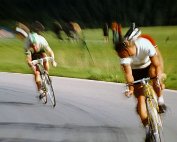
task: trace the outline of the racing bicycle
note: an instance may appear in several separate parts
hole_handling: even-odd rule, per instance
[[[38,67],[40,73],[41,81],[41,87],[44,93],[44,95],[40,98],[44,104],[46,104],[48,99],[49,98],[53,107],[57,106],[56,105],[56,101],[54,91],[52,84],[52,82],[48,73],[44,68],[43,63],[43,62],[48,61],[53,61],[53,58],[51,57],[44,57],[46,58],[36,59],[38,60],[33,60],[32,63],[33,65]]]
[[[137,80],[133,82],[133,85],[136,84],[140,83],[143,88],[144,92],[146,105],[148,117],[148,123],[150,130],[149,132],[150,136],[150,142],[164,142],[163,129],[161,117],[159,113],[159,108],[157,100],[157,97],[155,92],[152,86],[151,85],[150,80],[151,82],[151,78],[142,78],[144,79]],[[160,85],[160,83],[158,80],[158,84]],[[128,83],[126,86],[128,87]]]

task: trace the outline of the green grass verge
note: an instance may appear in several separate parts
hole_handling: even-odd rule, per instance
[[[116,54],[113,48],[112,41],[112,34],[110,30],[110,43],[104,43],[101,29],[85,29],[84,33],[86,40],[87,46],[90,52],[94,62],[93,63],[86,47],[82,42],[70,41],[59,41],[52,32],[48,32],[44,35],[47,39],[51,47],[55,53],[56,60],[58,63],[58,67],[54,68],[51,68],[50,73],[51,75],[67,77],[80,78],[108,81],[115,82],[124,82],[123,74],[119,64],[119,59]],[[173,89],[177,89],[177,53],[177,26],[172,26],[170,27],[141,27],[143,33],[147,33],[153,36],[157,43],[164,58],[165,70],[167,77],[166,84],[166,88]],[[25,57],[24,53],[23,48],[24,43],[15,38],[13,39],[0,39],[0,54],[1,58],[0,63],[0,72],[12,72],[27,73],[31,73],[29,68],[25,62]],[[127,29],[128,28],[123,28],[123,34]]]

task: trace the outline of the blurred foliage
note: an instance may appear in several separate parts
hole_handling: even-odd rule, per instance
[[[86,44],[92,57],[94,62],[93,63],[86,47],[82,42],[70,39],[68,41],[67,37],[63,41],[58,39],[55,34],[49,31],[44,34],[49,44],[54,51],[56,60],[58,63],[58,68],[52,68],[51,66],[50,74],[56,76],[80,78],[99,80],[109,81],[116,82],[124,82],[124,77],[121,69],[119,64],[119,60],[113,48],[112,41],[112,34],[110,34],[110,39],[109,43],[105,43],[103,37],[102,29],[86,29],[83,31],[86,39]],[[172,89],[177,89],[177,55],[177,26],[166,26],[164,27],[141,27],[143,33],[147,33],[151,35],[155,39],[164,59],[165,69],[165,73],[167,74],[166,87]],[[31,73],[31,71],[27,65],[25,61],[25,56],[23,52],[23,47],[24,43],[14,38],[10,39],[0,39],[0,54],[1,58],[0,63],[0,72],[10,72]],[[123,33],[127,32],[127,28],[123,28]]]
[[[20,21],[26,23],[30,23],[37,20],[43,23],[47,28],[51,28],[53,20],[55,19],[59,21],[63,20],[64,22],[74,21],[78,22],[82,28],[86,27],[92,28],[99,27],[105,22],[109,23],[109,24],[115,20],[119,22],[124,26],[130,25],[130,23],[135,22],[140,26],[168,25],[177,25],[177,1],[175,0],[131,0],[0,0],[0,10],[1,8],[0,17],[0,25],[6,25],[13,26],[15,21]]]

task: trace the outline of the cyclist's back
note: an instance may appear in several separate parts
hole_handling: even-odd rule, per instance
[[[30,54],[34,55],[36,54],[40,54],[45,52],[50,49],[49,48],[49,47],[48,43],[45,38],[40,35],[36,33],[30,33],[27,39],[26,38],[25,47],[25,52],[27,55]]]

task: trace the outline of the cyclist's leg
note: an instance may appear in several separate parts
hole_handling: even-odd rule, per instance
[[[34,73],[34,78],[38,91],[42,90],[41,89],[41,80],[40,73],[37,69]]]
[[[156,50],[159,61],[162,72],[164,72],[164,63],[163,58],[158,48],[156,48]]]
[[[157,82],[157,78],[155,78],[151,81],[153,81],[153,86],[154,90],[159,98],[161,95],[161,89],[158,83]],[[149,71],[149,75],[151,78],[156,77],[156,71],[154,66],[152,65],[151,64]]]
[[[148,124],[148,116],[146,107],[145,96],[143,95],[137,95],[135,94],[137,98],[137,111],[141,120],[142,123],[144,127],[146,136],[145,139],[146,142],[149,142],[150,136],[150,128]],[[142,89],[135,92],[135,93],[139,94],[143,94],[143,90]],[[136,87],[135,90],[137,90]]]
[[[34,80],[36,84],[38,92],[40,93],[38,94],[43,94],[42,86],[40,73],[39,69],[36,65],[33,71],[34,71],[33,75],[34,73]]]
[[[162,91],[163,88],[164,90],[165,86],[163,82],[162,81],[160,86],[159,86],[157,78],[154,78],[153,81],[153,88],[156,93],[158,98],[159,110],[160,113],[164,113],[166,111],[166,107],[163,96]],[[156,76],[155,71],[155,70],[154,66],[151,65],[149,70],[149,74],[152,79],[154,76]]]
[[[141,85],[142,84],[136,84],[138,85],[134,85],[134,93],[137,99],[137,111],[141,120],[142,123],[145,129],[146,137],[146,141],[150,140],[149,139],[150,134],[148,122],[148,116],[146,107],[146,103],[144,93],[144,91]],[[149,65],[147,68],[141,69],[133,69],[132,71],[134,79],[134,80],[138,80],[144,78],[144,77],[148,77]]]
[[[34,78],[35,84],[36,82],[37,90],[40,91],[41,89],[41,80],[40,73],[39,69],[37,65],[36,65],[31,69],[33,70]],[[31,55],[31,60],[36,60],[42,57],[41,56],[41,55],[36,53]]]
[[[133,88],[135,89],[134,92],[137,99],[137,111],[140,117],[142,123],[145,127],[148,123],[148,119],[146,107],[145,96],[143,94],[143,89],[137,86],[140,86],[138,85],[137,85]],[[138,95],[141,94],[143,95]]]
[[[138,102],[137,103],[137,107],[138,113],[144,126],[147,125],[147,116],[146,105],[145,100],[143,86],[142,88],[141,84],[138,84],[134,85],[134,93],[136,97]],[[134,79],[134,80],[138,80],[143,78],[148,77],[148,72],[150,67],[149,66],[143,69],[133,69],[132,72]]]
[[[38,69],[37,69],[34,74],[34,77],[36,84],[39,95],[39,99],[45,98],[43,97],[47,95],[46,94],[43,87],[42,86],[42,82],[40,73]],[[43,100],[45,104],[47,101],[46,99]]]

